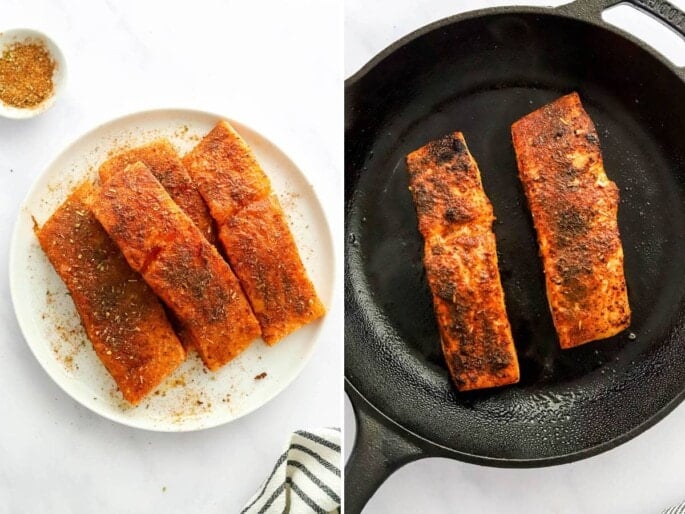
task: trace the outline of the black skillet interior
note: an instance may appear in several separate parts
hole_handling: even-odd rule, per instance
[[[365,399],[398,425],[465,460],[503,466],[543,465],[574,460],[614,446],[660,418],[681,399],[685,385],[685,83],[660,58],[613,30],[546,11],[522,9],[462,17],[427,32],[395,49],[362,77],[346,86],[346,259],[345,263],[346,309],[346,379]],[[519,182],[509,129],[513,121],[559,96],[576,90],[597,127],[608,175],[620,188],[619,220],[633,320],[630,328],[617,336],[570,350],[560,351],[548,308],[533,226]],[[512,387],[459,394],[451,383],[443,358],[422,263],[422,246],[407,180],[404,156],[433,138],[460,129],[481,169],[483,184],[496,213],[495,231],[506,303],[521,364],[521,383]]]

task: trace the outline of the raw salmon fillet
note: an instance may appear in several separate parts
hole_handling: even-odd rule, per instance
[[[583,108],[578,93],[571,93],[527,115],[513,124],[512,135],[521,180],[533,218],[544,268],[547,296],[561,348],[568,348],[612,336],[629,326],[630,314],[624,271],[624,259],[617,221],[619,194],[617,186],[606,176],[596,128]]]
[[[209,370],[216,370],[242,352],[260,333],[259,326],[237,280],[228,265],[191,220],[172,199],[146,166],[139,162],[114,172],[101,186],[92,203],[93,212],[120,249],[131,266],[140,273],[153,290],[175,314],[189,332],[195,347]]]
[[[91,190],[90,184],[84,184],[71,195],[36,233],[39,241],[53,266],[68,288],[86,332],[98,356],[117,384],[125,399],[132,404],[137,404],[185,359],[185,352],[174,332],[157,297],[140,276],[130,267],[117,247],[90,211],[85,199]]]
[[[235,272],[260,324],[263,338],[271,346],[300,327],[323,316],[325,311],[307,274],[278,200],[271,190],[270,182],[246,143],[227,122],[221,121],[182,161],[204,198],[219,229],[219,237],[232,268]]]
[[[494,217],[493,209],[482,187],[479,170],[467,147],[462,133],[456,132],[431,142],[407,156],[410,187],[417,213],[419,230],[424,238],[424,262],[442,342],[442,348],[449,371],[458,389],[462,391],[500,386],[519,382],[519,367],[510,326],[505,308],[504,295],[500,280],[495,238],[492,228]]]
[[[202,197],[184,167],[176,151],[169,141],[165,139],[159,139],[146,145],[125,150],[111,157],[102,164],[98,170],[101,181],[105,182],[116,172],[123,170],[129,165],[140,161],[148,167],[150,171],[166,190],[174,201],[193,221],[210,243],[214,245],[218,244],[216,231],[208,209]],[[192,338],[189,332],[169,309],[167,314],[183,345],[189,350],[193,348]]]
[[[143,146],[129,149],[115,155],[103,163],[99,169],[99,175],[102,182],[106,182],[112,174],[130,165],[140,161],[145,164],[178,205],[193,221],[210,243],[216,244],[216,234],[209,211],[202,197],[184,167],[176,151],[169,141],[164,139],[160,139]]]

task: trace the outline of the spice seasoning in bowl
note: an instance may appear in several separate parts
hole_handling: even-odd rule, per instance
[[[5,49],[0,57],[0,101],[8,105],[19,108],[29,108],[34,107],[46,100],[53,92],[53,84],[52,77],[55,68],[55,64],[44,44],[39,41],[16,42]]]
[[[24,118],[31,117],[46,110],[51,106],[64,79],[65,73],[63,56],[54,43],[41,33],[26,29],[16,29],[0,33],[0,116],[15,118]]]

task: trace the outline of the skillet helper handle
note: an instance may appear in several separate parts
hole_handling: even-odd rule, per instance
[[[605,9],[623,2],[625,0],[575,0],[573,1],[562,5],[557,8],[560,11],[565,12],[586,21],[601,21],[601,14]]]
[[[622,3],[628,3],[640,10],[653,17],[674,31],[681,36],[685,38],[685,13],[667,0],[575,0],[575,1],[562,5],[558,9],[580,19],[591,22],[602,21],[601,14],[604,10],[612,6]],[[685,76],[685,67],[677,68],[681,75]]]
[[[668,26],[682,36],[685,37],[685,13],[669,2],[665,0],[628,0],[629,3],[651,15]]]
[[[360,514],[368,501],[387,478],[403,465],[426,456],[424,450],[400,435],[396,429],[391,428],[392,423],[373,407],[352,387],[347,387],[347,392],[356,414],[357,426],[356,439],[348,462],[345,467],[344,510],[345,514]]]

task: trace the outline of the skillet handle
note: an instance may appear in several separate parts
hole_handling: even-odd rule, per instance
[[[602,22],[601,14],[605,9],[618,4],[627,2],[642,11],[658,20],[681,36],[685,38],[685,13],[667,0],[575,0],[558,8],[561,12],[565,12],[573,16],[589,22]],[[679,72],[685,75],[685,67],[678,68]]]
[[[623,0],[575,0],[571,2],[557,7],[559,11],[565,12],[578,18],[591,22],[601,21],[601,14],[605,9],[623,2]]]
[[[685,13],[675,6],[666,0],[575,0],[571,2],[558,7],[559,10],[567,12],[588,21],[601,21],[601,12],[608,8],[621,3],[628,3],[648,14],[651,15],[685,38]]]
[[[368,501],[387,478],[395,471],[407,463],[427,456],[425,450],[399,433],[400,429],[370,404],[346,380],[346,391],[354,409],[357,422],[357,431],[355,443],[345,469],[344,506],[344,514],[360,514]]]
[[[665,0],[628,0],[629,3],[651,15],[663,23],[685,38],[685,13],[669,2]]]

